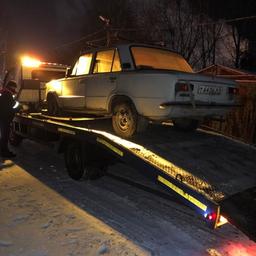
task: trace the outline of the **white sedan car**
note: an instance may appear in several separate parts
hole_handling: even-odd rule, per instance
[[[184,130],[192,130],[197,128],[199,121],[208,118],[225,115],[230,108],[235,105],[237,88],[235,82],[211,76],[205,76],[194,73],[187,61],[179,54],[168,49],[139,44],[127,44],[111,48],[97,49],[86,52],[79,57],[72,70],[68,71],[65,78],[49,82],[46,86],[46,98],[49,114],[56,115],[61,111],[76,112],[98,115],[111,115],[114,132],[120,136],[126,138],[130,137],[136,132],[144,130],[149,120],[159,122],[172,120],[175,126]]]

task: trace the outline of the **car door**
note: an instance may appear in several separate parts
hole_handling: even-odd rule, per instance
[[[62,96],[59,97],[62,98],[63,106],[64,108],[75,109],[85,109],[86,107],[85,86],[86,86],[84,82],[90,71],[91,62],[92,62],[93,53],[88,53],[81,56],[80,56],[73,69],[70,77],[66,79],[62,80]]]
[[[103,112],[107,110],[107,102],[109,97],[116,88],[118,80],[118,73],[121,69],[120,61],[118,51],[115,49],[109,49],[111,50],[98,51],[96,54],[91,75],[83,78],[83,82],[85,85],[86,104],[86,108],[92,110],[103,111]]]

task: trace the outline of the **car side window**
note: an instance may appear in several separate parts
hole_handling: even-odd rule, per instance
[[[121,66],[119,54],[117,50],[116,49],[114,59],[112,67],[112,72],[116,72],[121,71]]]
[[[119,57],[116,51],[114,49],[112,50],[101,51],[96,54],[96,58],[93,70],[93,73],[98,73],[113,72],[120,71],[121,69],[121,67]]]
[[[72,71],[71,75],[76,76],[89,74],[90,68],[91,63],[93,54],[91,53],[87,54],[85,54],[81,56],[80,57],[76,63]]]

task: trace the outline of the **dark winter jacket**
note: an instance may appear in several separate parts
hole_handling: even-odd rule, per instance
[[[2,121],[8,119],[12,119],[16,111],[13,108],[15,104],[15,101],[13,97],[13,93],[7,88],[2,88],[4,89],[0,89],[0,121]]]

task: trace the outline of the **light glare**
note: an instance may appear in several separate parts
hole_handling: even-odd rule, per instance
[[[30,57],[28,56],[23,56],[21,59],[22,66],[29,67],[39,67],[41,65],[41,61],[38,60]]]
[[[61,94],[62,85],[60,81],[56,80],[52,80],[48,83],[50,86],[50,90],[56,91],[57,93]]]

